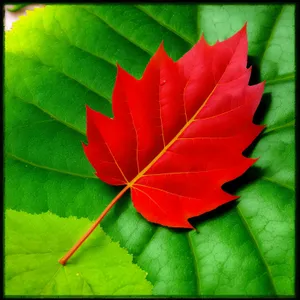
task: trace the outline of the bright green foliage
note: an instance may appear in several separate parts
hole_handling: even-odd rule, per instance
[[[12,210],[7,210],[5,216],[5,295],[36,295],[40,296],[47,295],[151,295],[152,286],[145,278],[147,273],[141,270],[138,266],[132,263],[132,256],[114,242],[98,227],[95,231],[64,267],[58,261],[78,239],[83,231],[88,229],[91,225],[91,221],[83,218],[79,219],[75,217],[61,218],[48,212],[37,215],[33,215],[23,212],[19,212]]]
[[[133,254],[135,260],[148,274],[147,279],[152,282],[154,295],[258,296],[275,295],[294,295],[294,224],[295,212],[294,173],[295,150],[294,133],[295,64],[294,57],[294,5],[127,5],[107,4],[103,5],[48,6],[44,9],[29,13],[13,26],[13,30],[5,36],[5,150],[6,154],[5,207],[35,213],[50,211],[62,217],[74,216],[95,219],[121,189],[104,184],[94,176],[94,171],[84,155],[80,141],[85,141],[85,104],[112,117],[110,101],[116,74],[116,61],[135,77],[140,77],[148,61],[163,39],[166,50],[173,59],[178,59],[196,42],[202,32],[210,43],[228,38],[248,22],[249,53],[251,60],[260,71],[260,78],[254,78],[254,83],[266,80],[265,93],[256,118],[268,127],[260,137],[251,156],[261,158],[234,186],[234,193],[241,196],[239,200],[198,218],[194,223],[199,231],[174,230],[151,224],[141,217],[133,207],[128,195],[123,197],[103,220],[102,227],[115,240]]]

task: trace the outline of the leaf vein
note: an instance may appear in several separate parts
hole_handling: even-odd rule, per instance
[[[201,295],[200,280],[199,265],[196,258],[196,255],[193,244],[190,234],[191,233],[188,233],[186,234],[188,243],[192,257],[193,263],[194,268],[196,277],[196,281],[197,295]]]
[[[107,63],[115,67],[117,66],[112,62],[107,59],[106,59],[103,57],[93,53],[72,43],[71,42],[69,39],[62,40],[67,42],[69,45],[74,47],[80,50],[97,58],[98,59],[102,60]],[[57,40],[62,41],[61,39],[60,39],[56,36],[45,31],[45,35],[46,34],[52,37],[55,37]],[[60,27],[62,31],[64,31],[65,35],[67,36],[66,32],[62,29],[62,27],[58,19],[56,19],[56,20]]]
[[[41,168],[39,169],[44,169],[48,171],[56,172],[61,174],[68,175],[76,177],[78,177],[86,179],[96,179],[97,181],[97,177],[90,176],[86,175],[83,175],[75,173],[57,169],[46,166],[40,165],[30,161],[26,160],[8,152],[6,152],[6,156],[7,155],[13,159],[21,162],[25,164],[28,164],[34,167]]]
[[[61,120],[62,119],[59,119],[54,115],[37,104],[32,102],[29,102],[23,99],[14,93],[10,90],[11,93],[17,98],[21,101],[27,104],[33,105],[34,106],[40,110],[44,113],[46,114],[59,123],[60,123],[65,126],[74,131],[84,136],[86,136],[86,134],[84,132],[77,128],[72,125],[71,124]]]
[[[160,191],[165,193],[168,194],[179,197],[182,197],[191,199],[200,200],[200,199],[192,197],[187,197],[182,195],[169,192],[165,190],[150,186],[138,184],[134,184],[142,187],[145,187],[149,189],[152,189]]]
[[[286,184],[282,183],[281,183],[278,181],[268,177],[264,176],[263,176],[260,178],[266,181],[268,181],[277,185],[285,188],[290,190],[294,192],[295,191],[294,188]]]
[[[264,50],[261,56],[260,63],[262,62],[269,46],[272,38],[274,34],[275,30],[274,30],[278,23],[283,12],[284,7],[282,4],[281,9],[278,13],[277,17],[274,19],[274,23],[273,23],[270,35],[266,43],[265,49]]]
[[[63,266],[59,266],[55,273],[53,275],[50,279],[51,280],[48,280],[41,290],[39,294],[40,296],[44,290],[46,287],[46,286],[50,284],[50,283],[55,277],[58,272],[62,267]]]
[[[251,239],[256,248],[260,258],[266,269],[269,280],[272,286],[273,291],[274,295],[277,295],[276,287],[274,282],[273,279],[271,271],[264,257],[257,241],[254,235],[250,229],[250,227],[239,206],[237,206],[236,208],[239,216]]]
[[[143,48],[142,46],[131,40],[126,36],[124,35],[112,26],[106,21],[98,15],[95,13],[89,10],[85,7],[82,8],[87,11],[89,14],[93,15],[103,22],[104,23],[115,32],[120,36],[124,38],[132,44],[138,48],[145,52],[149,55],[152,56],[152,52],[151,52],[148,50]]]
[[[90,87],[89,87],[82,82],[81,82],[70,75],[66,73],[62,70],[58,69],[57,66],[49,65],[47,64],[43,61],[35,54],[36,59],[32,57],[26,56],[24,53],[21,55],[17,53],[13,52],[10,52],[17,56],[21,56],[23,58],[21,59],[26,59],[39,63],[44,66],[50,68],[54,71],[58,73],[63,75],[68,78],[80,85],[89,91],[106,100],[110,103],[111,101],[105,96],[94,90]]]
[[[293,120],[289,122],[282,125],[269,128],[265,130],[263,134],[265,134],[275,131],[285,128],[292,127],[296,126],[295,125],[295,119],[293,119]]]
[[[148,197],[152,202],[156,204],[159,209],[164,213],[166,214],[164,215],[168,215],[160,206],[149,194],[144,191],[141,191],[143,190],[137,188],[133,186],[132,188],[137,190],[139,191]]]
[[[285,74],[277,77],[273,79],[267,80],[266,82],[266,86],[272,85],[275,84],[279,84],[279,83],[291,81],[295,79],[295,73],[288,73],[290,74]]]
[[[154,237],[158,231],[158,230],[160,227],[156,225],[156,226],[151,236],[147,242],[148,243],[144,243],[144,245],[140,252],[137,256],[140,257],[145,250],[149,245],[154,238]]]
[[[159,24],[161,26],[165,28],[169,31],[177,36],[189,44],[189,46],[193,46],[194,45],[193,41],[190,40],[186,37],[182,35],[171,27],[165,23],[161,22],[158,18],[154,18],[156,17],[150,13],[144,8],[139,5],[134,5],[136,8],[144,13],[149,17]]]

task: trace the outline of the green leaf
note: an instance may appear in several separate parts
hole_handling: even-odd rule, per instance
[[[100,227],[92,235],[64,267],[58,261],[66,252],[72,244],[76,243],[82,229],[87,229],[92,225],[88,219],[72,217],[66,218],[61,218],[49,212],[37,215],[33,215],[23,212],[19,212],[12,210],[7,210],[5,216],[5,296],[20,295],[112,295],[151,295],[152,286],[145,278],[147,274],[132,262],[132,256],[109,238]]]
[[[14,5],[12,6],[14,7],[8,8],[8,11],[12,12],[16,12],[29,5],[31,3],[24,3],[20,4]]]
[[[80,142],[85,140],[85,104],[112,117],[110,101],[116,74],[116,61],[136,78],[141,75],[150,57],[163,39],[166,50],[173,59],[178,59],[196,42],[203,32],[209,43],[228,38],[248,21],[249,54],[254,67],[260,69],[260,75],[253,78],[254,83],[266,80],[265,93],[256,118],[267,127],[250,156],[261,158],[243,177],[226,188],[241,196],[238,201],[195,219],[194,224],[200,232],[168,229],[149,223],[138,214],[131,203],[129,195],[123,197],[103,220],[102,227],[112,238],[133,254],[135,262],[148,272],[148,280],[152,282],[154,295],[194,295],[219,296],[232,295],[239,296],[294,295],[295,196],[294,191],[294,164],[295,158],[294,123],[295,73],[294,46],[294,5],[127,5],[106,4],[100,5],[48,6],[42,10],[36,10],[16,23],[13,30],[5,35],[5,150],[6,154],[5,183],[5,207],[32,213],[49,211],[63,217],[74,216],[96,219],[120,189],[100,182],[84,155]]]

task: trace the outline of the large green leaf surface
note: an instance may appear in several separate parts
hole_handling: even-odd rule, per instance
[[[62,266],[58,261],[68,249],[70,244],[74,244],[78,238],[78,231],[84,228],[88,229],[91,225],[91,221],[85,218],[76,219],[76,217],[62,218],[49,212],[45,213],[32,215],[24,212],[19,212],[12,210],[7,210],[5,217],[5,292],[6,296],[21,295],[41,296],[50,295],[122,295],[151,295],[152,285],[145,279],[146,273],[132,263],[132,256],[109,238],[99,226],[95,232],[72,259],[69,264]]]
[[[112,117],[111,97],[116,75],[116,61],[133,75],[139,78],[151,56],[163,40],[167,52],[173,59],[177,59],[190,49],[203,32],[209,43],[229,38],[247,22],[250,61],[260,70],[259,78],[253,78],[255,83],[266,79],[266,89],[256,118],[268,127],[259,138],[250,156],[261,158],[233,187],[235,193],[241,196],[238,201],[193,220],[198,231],[173,230],[149,223],[138,214],[131,203],[129,194],[123,196],[102,222],[102,228],[132,254],[135,262],[148,273],[147,279],[153,284],[153,295],[251,295],[294,295],[294,222],[295,216],[294,169],[295,154],[294,129],[295,68],[294,55],[294,5],[125,5],[107,4],[102,5],[48,6],[30,13],[14,24],[12,32],[7,33],[5,39],[5,207],[34,214],[49,211],[63,217],[74,216],[95,219],[118,192],[119,188],[109,186],[97,179],[82,150],[81,141],[86,141],[85,132],[86,125],[85,104]]]

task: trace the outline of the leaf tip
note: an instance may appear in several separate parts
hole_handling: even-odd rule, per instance
[[[246,21],[241,30],[242,33],[246,33],[247,32],[248,22],[249,21]]]
[[[185,226],[183,227],[185,228],[195,230],[197,232],[199,232],[197,228],[192,225],[189,221],[187,221]]]
[[[199,228],[193,227],[193,229],[197,234],[200,233],[198,229]]]
[[[85,104],[85,107],[86,111],[91,110],[91,108],[87,105],[89,104]]]
[[[166,54],[164,46],[164,41],[162,40],[156,52],[156,54],[160,54],[158,55],[163,56],[165,54]]]
[[[131,77],[131,75],[123,68],[122,67],[118,62],[116,62],[117,72],[117,80],[125,81],[125,83],[128,78],[128,76]]]
[[[258,125],[260,129],[260,132],[258,133],[262,133],[267,127],[267,125],[265,124],[261,125]]]
[[[251,159],[253,164],[257,162],[259,160],[260,156],[256,158],[249,158]]]

